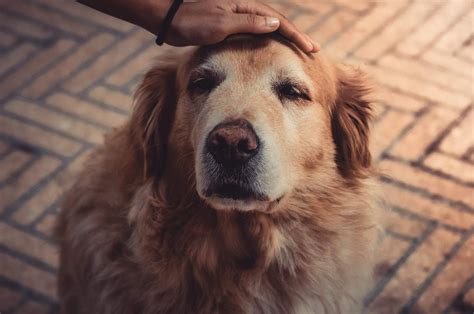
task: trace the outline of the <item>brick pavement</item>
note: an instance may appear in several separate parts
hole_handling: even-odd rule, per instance
[[[367,298],[368,313],[472,313],[474,309],[474,156],[473,65],[474,61],[473,0],[364,1],[344,0],[319,1],[287,0],[276,4],[282,11],[316,39],[330,55],[360,67],[370,73],[376,83],[377,118],[374,124],[373,150],[381,169],[388,175],[379,179],[388,198],[384,214],[387,221],[387,232],[381,244],[376,286]],[[109,18],[69,1],[51,0],[30,0],[18,1],[0,0],[0,313],[50,313],[56,311],[55,280],[57,253],[51,234],[61,193],[81,166],[84,156],[101,141],[103,133],[126,119],[136,83],[160,48],[154,46],[152,36],[128,24]]]

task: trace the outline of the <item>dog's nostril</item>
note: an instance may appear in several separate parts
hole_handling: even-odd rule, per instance
[[[244,139],[240,141],[239,142],[237,146],[237,150],[241,152],[247,153],[251,153],[255,150],[257,149],[256,142],[251,143],[248,139]]]
[[[258,138],[248,122],[244,120],[238,120],[218,125],[210,134],[207,141],[207,149],[218,163],[220,163],[227,167],[229,167],[241,165],[246,162],[258,152]]]

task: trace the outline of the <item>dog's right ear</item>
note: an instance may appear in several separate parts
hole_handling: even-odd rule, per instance
[[[134,141],[139,143],[140,154],[143,161],[144,178],[155,177],[159,178],[162,175],[165,164],[166,156],[166,149],[168,138],[174,118],[176,103],[176,81],[177,63],[170,62],[157,65],[145,75],[135,95],[134,109],[131,120],[131,130]]]
[[[337,82],[337,99],[332,114],[332,130],[334,141],[336,145],[336,162],[339,170],[344,178],[351,180],[362,178],[366,176],[371,165],[371,155],[369,149],[369,127],[372,116],[371,111],[371,104],[367,97],[371,90],[368,85],[364,74],[361,71],[347,68],[337,70],[338,81]]]

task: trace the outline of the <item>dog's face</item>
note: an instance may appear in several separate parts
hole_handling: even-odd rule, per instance
[[[149,103],[147,111],[154,120],[173,119],[172,125],[165,140],[161,131],[147,145],[157,147],[157,141],[165,141],[178,154],[189,156],[188,162],[194,163],[193,173],[197,193],[212,207],[219,210],[247,210],[273,211],[283,199],[309,180],[319,180],[322,184],[337,177],[354,179],[360,176],[363,168],[368,167],[367,132],[368,104],[361,99],[364,87],[359,81],[343,78],[343,72],[318,56],[305,55],[286,42],[269,38],[237,37],[217,46],[201,48],[183,59],[176,72],[166,79],[176,81],[167,87],[175,88],[174,96],[165,95],[161,91],[161,99],[154,99],[152,95],[145,96]],[[143,93],[152,93],[156,86],[145,79]],[[160,123],[147,123],[147,132],[156,133]],[[161,162],[155,153],[149,163]],[[165,106],[175,107],[171,110],[162,108],[155,115],[153,111]]]

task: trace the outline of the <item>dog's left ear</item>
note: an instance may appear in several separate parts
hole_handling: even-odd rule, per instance
[[[370,91],[364,73],[358,70],[337,68],[337,95],[334,107],[332,111],[332,132],[336,148],[336,163],[339,171],[343,177],[349,180],[356,180],[367,176],[371,163],[371,155],[369,149],[369,125],[372,118],[371,109],[371,105],[367,98]]]
[[[135,95],[135,106],[131,120],[131,127],[132,135],[139,144],[140,154],[143,161],[144,177],[160,177],[164,169],[166,154],[166,148],[170,131],[173,123],[176,106],[176,78],[177,64],[173,62],[162,62],[156,66],[145,75]]]

